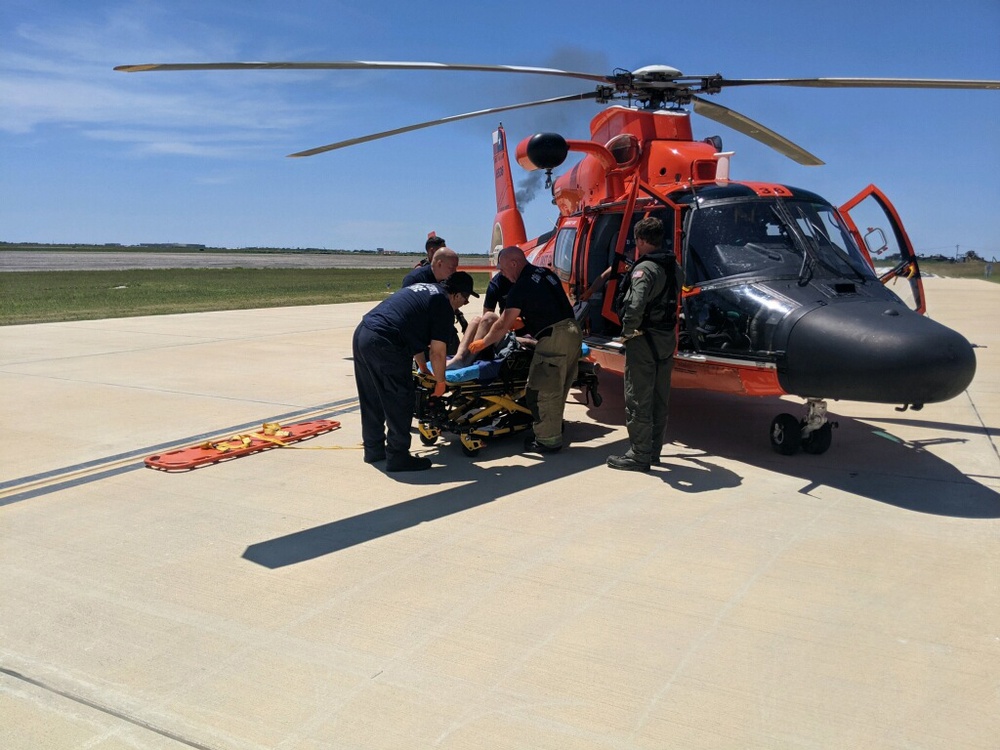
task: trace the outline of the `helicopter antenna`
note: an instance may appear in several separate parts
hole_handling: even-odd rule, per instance
[[[612,79],[617,87],[626,91],[626,100],[629,107],[633,107],[634,76],[631,71],[621,68],[615,68],[612,75]],[[634,101],[642,101],[637,98]]]

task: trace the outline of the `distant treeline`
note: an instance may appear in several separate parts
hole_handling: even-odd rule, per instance
[[[78,243],[17,243],[0,241],[0,250],[36,251],[117,252],[206,252],[285,253],[366,254],[376,255],[387,254],[383,249],[363,250],[330,249],[322,248],[288,248],[254,247],[229,248],[187,243],[143,243],[135,245],[129,245],[117,243],[90,244]],[[423,256],[422,252],[391,253],[391,254]]]
[[[293,248],[255,247],[228,248],[186,243],[144,243],[133,245],[114,243],[95,244],[73,243],[58,244],[52,243],[21,243],[0,241],[0,251],[50,251],[73,252],[141,252],[146,253],[169,252],[173,253],[184,252],[259,253],[306,253],[329,254],[370,255],[392,255],[420,257],[424,255],[423,251],[388,251],[382,248],[349,250],[305,247]],[[461,253],[467,257],[480,257],[487,258],[487,254]]]

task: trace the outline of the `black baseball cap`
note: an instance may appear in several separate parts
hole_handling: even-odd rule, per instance
[[[460,293],[472,297],[479,297],[480,295],[474,291],[474,281],[470,274],[462,271],[456,271],[443,282],[444,289],[450,294],[455,293]]]

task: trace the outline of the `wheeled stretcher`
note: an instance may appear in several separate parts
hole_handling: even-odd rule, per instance
[[[456,433],[465,456],[475,457],[490,439],[530,428],[533,418],[525,398],[528,374],[533,352],[531,348],[515,349],[503,359],[473,363],[469,367],[447,371],[448,389],[440,399],[433,396],[435,379],[415,371],[416,387],[416,403],[415,414],[421,443],[429,446],[435,444],[443,432]],[[600,407],[602,399],[598,391],[598,365],[587,358],[588,351],[585,344],[573,386],[582,389],[588,402]]]

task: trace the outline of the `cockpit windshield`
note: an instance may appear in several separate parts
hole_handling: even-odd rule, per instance
[[[804,284],[812,278],[847,277],[856,280],[875,279],[874,274],[835,210],[829,204],[799,199],[767,198],[725,203],[694,208],[691,213],[685,262],[685,281],[690,287],[738,275],[797,278]]]

